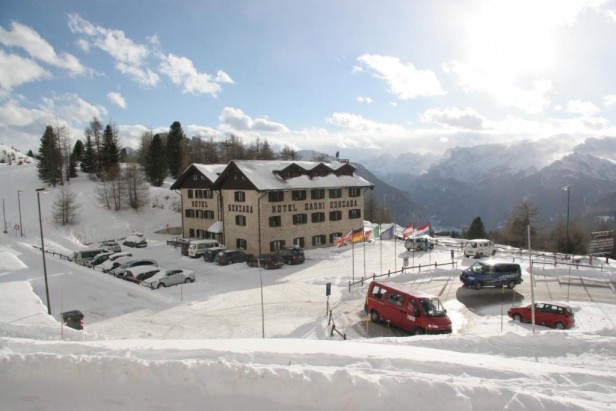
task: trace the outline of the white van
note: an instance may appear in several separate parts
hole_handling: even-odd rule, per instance
[[[87,261],[88,261],[97,255],[108,251],[103,248],[90,248],[88,249],[84,249],[73,253],[73,261],[81,265],[85,265]]]
[[[492,241],[485,239],[474,239],[466,242],[464,246],[464,257],[482,258],[485,256],[490,256],[494,255],[496,251],[494,243]]]
[[[197,257],[202,256],[207,249],[217,247],[221,247],[221,245],[218,241],[211,239],[201,239],[199,240],[191,240],[188,245],[188,255],[191,257]]]

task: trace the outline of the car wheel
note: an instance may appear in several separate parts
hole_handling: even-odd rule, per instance
[[[563,323],[561,322],[557,322],[554,327],[557,329],[565,329],[565,327]]]
[[[514,321],[517,321],[522,322],[522,318],[520,314],[514,314],[512,318],[513,318]]]
[[[185,283],[191,283],[194,281],[190,278],[186,278],[184,282]]]
[[[416,251],[422,251],[422,248],[419,244],[416,248]]]
[[[156,288],[159,289],[162,287],[163,288],[167,286],[163,283],[159,283]]]
[[[513,289],[514,288],[516,284],[515,281],[511,280],[513,281],[510,281],[507,285],[507,286],[509,289]]]
[[[425,335],[425,330],[419,327],[416,327],[414,330],[413,334],[416,335]]]
[[[475,289],[477,290],[481,290],[483,286],[484,285],[480,282],[477,282],[475,285]]]
[[[408,252],[409,251],[412,250],[410,248],[406,248]]]
[[[370,318],[372,322],[378,322],[380,319],[379,313],[375,310],[372,310],[370,314]]]

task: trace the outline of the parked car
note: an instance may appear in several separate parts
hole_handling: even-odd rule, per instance
[[[284,263],[282,257],[276,254],[263,254],[258,256],[251,256],[246,262],[248,266],[252,267],[256,267],[260,266],[266,269],[271,269],[283,267]]]
[[[202,256],[206,249],[213,248],[220,248],[221,244],[217,240],[209,239],[199,239],[197,240],[190,240],[187,250],[187,255],[191,257],[197,257]]]
[[[142,233],[134,233],[125,238],[125,239],[122,244],[128,247],[135,248],[143,248],[147,247],[147,242]]]
[[[102,253],[98,254],[89,260],[87,261],[85,265],[91,268],[93,268],[101,264],[107,260],[113,253],[109,252],[104,252],[106,253]]]
[[[493,256],[496,252],[495,246],[492,241],[485,239],[473,239],[465,243],[463,251],[465,257],[482,258],[486,256]]]
[[[276,254],[282,257],[284,264],[292,265],[293,264],[302,264],[305,260],[305,256],[304,252],[302,248],[298,246],[287,246],[277,250]]]
[[[150,259],[135,259],[133,260],[129,260],[124,262],[119,266],[109,271],[109,273],[119,278],[122,278],[128,268],[142,266],[158,266],[157,261]]]
[[[204,261],[209,262],[213,262],[216,256],[220,251],[225,250],[225,246],[221,246],[219,247],[210,248],[206,250],[205,250],[202,256],[203,256]]]
[[[143,266],[139,266],[127,268],[123,277],[123,279],[132,282],[139,283],[150,278],[162,270],[160,267],[148,265]]]
[[[215,258],[215,262],[221,265],[227,265],[231,263],[245,262],[252,256],[241,250],[221,250],[216,254]]]
[[[545,325],[551,327],[559,329],[571,328],[575,324],[575,320],[573,310],[568,304],[553,302],[540,302],[535,304],[535,324]],[[527,306],[517,307],[513,307],[508,310],[508,315],[514,320],[522,322],[532,322],[531,316],[532,312],[532,304]]]
[[[407,285],[394,283],[383,283],[374,281],[369,284],[365,302],[364,309],[373,322],[385,321],[397,327],[408,331],[413,334],[440,334],[452,332],[452,323],[439,299],[433,295],[414,289]]]
[[[114,240],[106,240],[108,241],[103,241],[99,244],[99,248],[101,248],[111,251],[109,252],[117,253],[122,251],[121,246]]]
[[[73,253],[73,261],[78,264],[84,265],[90,260],[99,254],[107,252],[107,250],[102,248],[87,248],[89,249],[84,249]]]
[[[463,271],[460,276],[460,281],[465,285],[479,290],[485,286],[490,286],[499,287],[506,286],[511,289],[522,282],[521,269],[520,265],[516,263],[501,262],[490,259],[488,260],[478,261],[473,264],[467,269]]]
[[[100,269],[104,272],[108,272],[113,269],[117,267],[126,261],[128,261],[130,256],[131,258],[133,253],[127,252],[122,252],[120,253],[115,253],[109,256],[106,261],[105,261],[99,265]]]
[[[141,281],[140,284],[153,289],[186,283],[190,283],[195,281],[195,275],[193,271],[180,269],[163,269],[149,278]]]
[[[405,241],[405,248],[409,251],[413,250],[420,251],[426,251],[434,249],[434,244],[427,238],[418,238],[408,237]]]

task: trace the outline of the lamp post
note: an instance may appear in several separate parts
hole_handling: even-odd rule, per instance
[[[19,219],[20,233],[22,238],[24,236],[23,231],[22,217],[21,213],[20,196],[21,190],[17,190],[18,197],[18,201]]]
[[[44,241],[42,219],[41,213],[40,198],[40,193],[47,191],[43,188],[38,188],[40,189],[36,189],[38,206],[39,220],[41,240],[41,246],[43,262],[44,275],[46,296],[47,304],[48,314],[51,315],[51,311],[49,295],[48,279],[47,275],[46,262],[45,250]]]
[[[565,258],[567,258],[569,249],[569,227],[570,205],[570,196],[571,188],[570,186],[566,186],[562,188],[564,189],[563,190],[567,191],[567,209],[566,230],[566,243]]]

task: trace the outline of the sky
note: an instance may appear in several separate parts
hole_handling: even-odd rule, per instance
[[[616,60],[616,0],[469,1],[301,1],[263,0],[213,1],[148,1],[4,0],[0,4],[0,142],[24,151],[37,150],[46,125],[66,126],[72,139],[82,138],[84,129],[93,117],[118,126],[120,146],[136,148],[144,131],[165,132],[175,120],[180,122],[187,136],[222,141],[233,132],[246,143],[266,139],[275,148],[311,149],[355,159],[382,153],[441,154],[451,147],[541,139],[563,134],[579,143],[588,137],[616,136],[616,77],[612,76]]]
[[[174,236],[156,233],[160,228],[181,224],[181,214],[170,211],[169,186],[150,189],[150,202],[160,205],[137,211],[113,212],[100,207],[95,195],[96,185],[84,174],[70,181],[79,205],[80,222],[69,228],[54,226],[51,215],[59,187],[40,193],[41,221],[38,217],[36,188],[40,186],[34,163],[18,165],[0,164],[0,183],[0,196],[5,200],[7,231],[0,234],[0,408],[14,410],[204,410],[362,410],[414,408],[436,410],[613,410],[616,400],[616,307],[613,303],[614,261],[594,260],[594,268],[535,264],[535,298],[549,298],[571,304],[576,320],[572,330],[556,330],[510,320],[505,313],[510,305],[527,305],[531,296],[527,256],[499,244],[498,256],[521,264],[524,282],[513,290],[484,289],[480,292],[460,286],[459,270],[475,262],[456,253],[457,268],[442,265],[435,269],[426,265],[449,260],[451,248],[441,243],[430,253],[415,253],[412,262],[425,265],[420,272],[414,269],[384,279],[438,295],[452,322],[453,334],[414,336],[366,320],[363,309],[368,282],[347,288],[354,275],[349,267],[355,259],[355,279],[360,275],[361,259],[368,273],[396,271],[401,267],[401,245],[390,240],[369,242],[358,249],[328,247],[306,251],[306,263],[261,272],[244,264],[221,266],[183,255],[165,242]],[[121,280],[60,258],[92,241],[122,237],[136,229],[145,233],[149,247],[131,250],[136,258],[155,258],[162,267],[188,268],[196,273],[195,283],[155,290]],[[60,326],[60,313],[78,309],[85,315],[83,332]],[[332,335],[326,308],[332,309],[332,320],[348,339]],[[45,269],[41,257],[39,220],[44,234],[47,253]],[[48,274],[49,301],[45,293],[43,272]],[[331,294],[326,303],[325,288],[331,282]],[[459,240],[440,238],[450,244]]]

